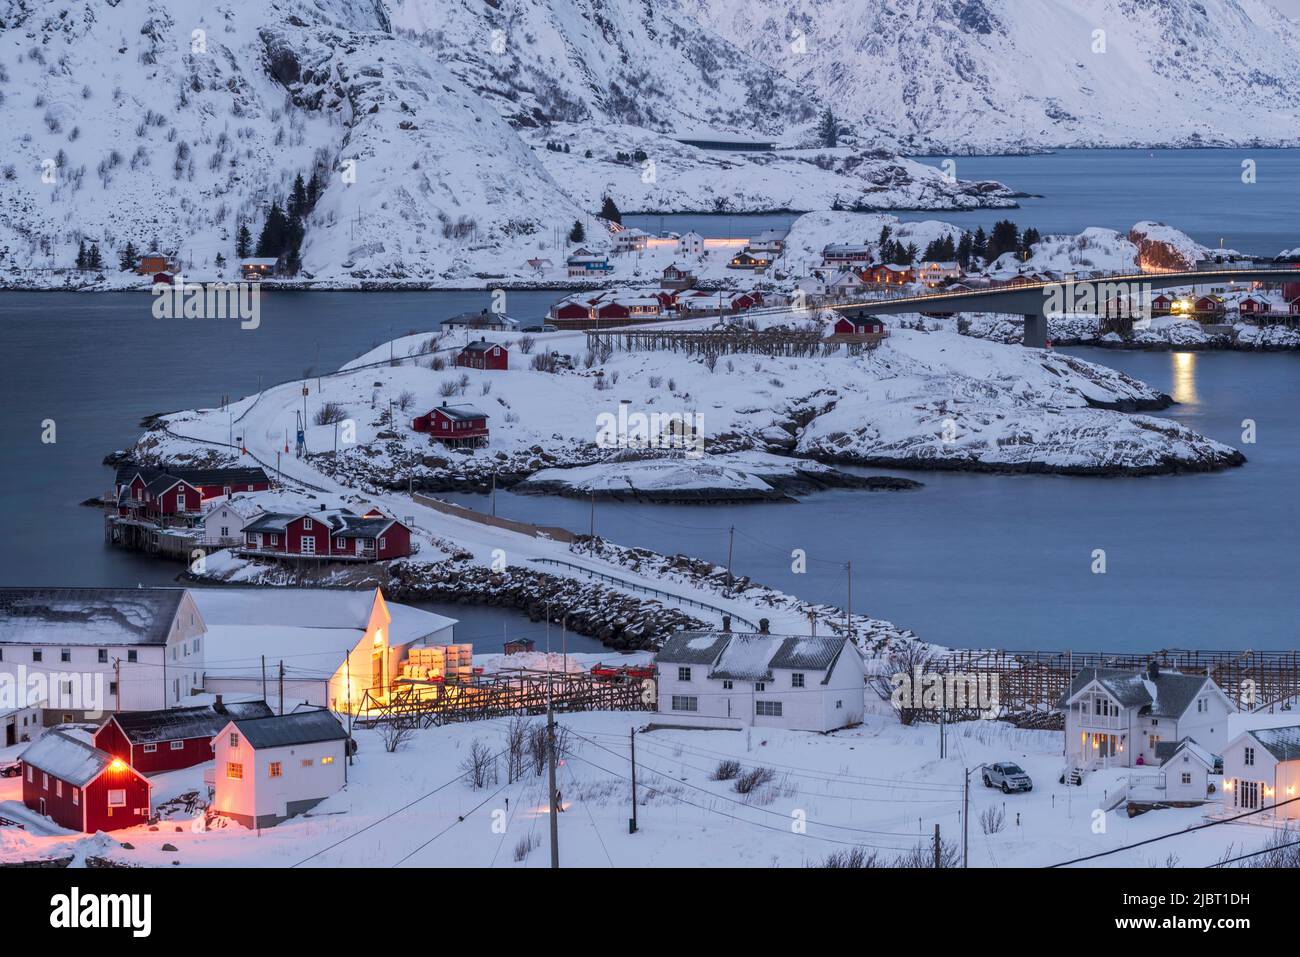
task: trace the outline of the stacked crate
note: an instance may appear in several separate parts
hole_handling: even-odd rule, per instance
[[[403,677],[415,680],[435,680],[439,679],[468,681],[472,677],[473,657],[473,649],[471,644],[454,644],[411,648],[403,667]]]

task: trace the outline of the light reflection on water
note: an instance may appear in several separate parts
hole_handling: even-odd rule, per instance
[[[1196,378],[1197,352],[1172,352],[1170,356],[1172,367],[1172,388],[1171,395],[1175,402],[1185,405],[1195,405],[1199,403]]]

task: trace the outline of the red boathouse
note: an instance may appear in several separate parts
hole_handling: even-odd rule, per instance
[[[123,760],[62,732],[50,730],[21,754],[23,801],[27,807],[50,818],[62,827],[87,833],[115,830],[147,822],[151,814],[150,784],[146,778]]]
[[[223,704],[219,695],[215,704],[208,706],[118,713],[111,715],[95,733],[93,741],[97,748],[125,761],[141,773],[148,774],[187,768],[213,759],[211,738],[230,721],[267,717],[274,713],[264,701]]]
[[[488,343],[484,338],[479,341],[468,344],[457,356],[455,362],[455,366],[482,370],[503,371],[508,370],[508,349],[499,343]]]

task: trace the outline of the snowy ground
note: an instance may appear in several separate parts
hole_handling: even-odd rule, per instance
[[[935,823],[959,855],[964,769],[997,760],[1015,760],[1031,774],[1036,788],[1023,796],[986,790],[972,774],[969,838],[971,866],[1039,866],[1056,863],[1183,829],[1204,819],[1200,809],[1161,810],[1130,819],[1121,810],[1104,813],[1124,773],[1095,773],[1081,789],[1060,786],[1060,733],[1019,731],[994,722],[967,722],[948,727],[948,758],[940,760],[935,726],[900,726],[894,718],[869,716],[864,726],[827,736],[759,728],[746,732],[658,730],[637,735],[638,834],[629,835],[630,791],[628,732],[653,720],[647,713],[595,713],[559,715],[571,748],[557,775],[564,811],[559,817],[560,859],[564,866],[610,867],[703,866],[796,867],[819,864],[832,852],[863,846],[887,863],[921,845],[928,856]],[[0,861],[90,853],[149,866],[398,866],[549,867],[545,780],[528,767],[519,781],[508,783],[502,758],[497,779],[480,789],[471,788],[460,767],[475,740],[497,752],[504,749],[505,719],[419,731],[398,753],[385,753],[377,732],[358,730],[360,749],[346,788],[305,815],[258,834],[234,824],[205,831],[183,810],[154,830],[139,826],[103,838],[0,828]],[[1095,866],[1145,867],[1200,866],[1263,846],[1273,832],[1263,827],[1232,823],[1101,858]],[[720,761],[737,760],[743,770],[771,768],[772,780],[745,797],[732,782],[711,779]],[[202,791],[202,767],[155,776],[155,805],[189,791]],[[0,779],[0,815],[9,814],[19,787],[16,779]],[[981,821],[1004,814],[1001,828],[986,834]]]

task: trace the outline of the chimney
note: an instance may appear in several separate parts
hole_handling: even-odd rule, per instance
[[[769,634],[769,620],[766,618],[759,618],[759,633],[764,635]]]
[[[1157,680],[1160,675],[1160,664],[1153,660],[1148,663],[1148,678],[1153,681]]]
[[[731,617],[725,614],[722,618],[722,631],[728,633],[731,631]]]
[[[222,695],[218,693],[215,697],[215,701],[212,707],[214,712],[221,714],[227,713],[227,710],[223,702]]]

